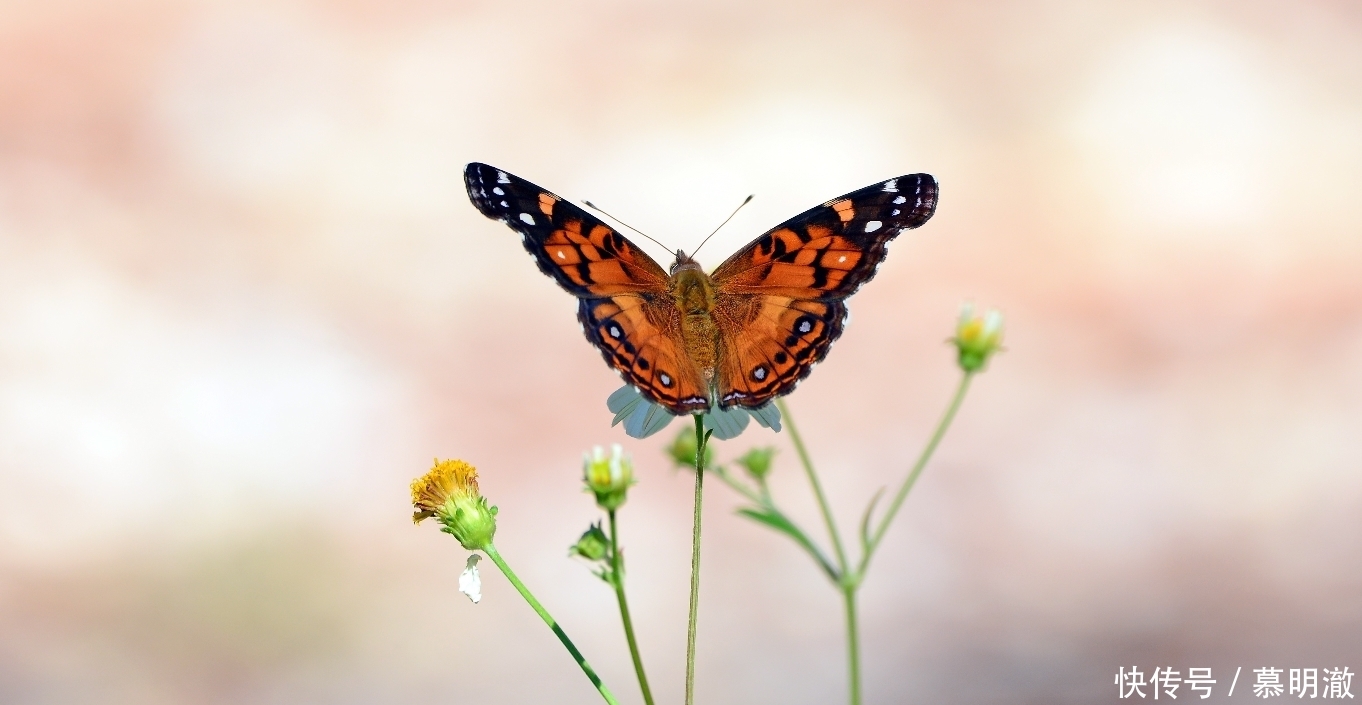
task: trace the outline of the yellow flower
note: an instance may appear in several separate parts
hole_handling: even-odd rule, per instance
[[[479,492],[476,468],[461,460],[440,461],[436,459],[434,466],[429,472],[411,483],[412,502],[415,509],[412,520],[417,523],[429,517],[436,517],[442,525],[442,530],[455,536],[467,550],[483,550],[490,544],[496,528],[495,519],[497,508],[488,506],[486,500]]]
[[[628,456],[624,454],[620,445],[614,444],[611,449],[611,455],[607,457],[604,450],[599,446],[594,447],[592,453],[583,455],[584,480],[588,489],[595,494],[599,506],[607,510],[615,510],[624,503],[628,488],[634,483],[632,463]]]
[[[984,317],[976,316],[972,304],[966,303],[962,307],[955,338],[951,341],[957,346],[959,366],[967,372],[974,372],[982,369],[992,355],[1001,349],[1002,327],[1003,319],[1001,313],[996,310],[990,310]]]

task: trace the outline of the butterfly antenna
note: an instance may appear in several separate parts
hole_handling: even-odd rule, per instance
[[[629,225],[623,221],[604,211],[589,201],[584,200],[583,203],[590,208],[610,218],[626,228],[642,236],[664,248],[664,250],[671,252],[669,247],[656,239]]]
[[[694,257],[707,241],[725,225],[746,205],[754,198],[754,195],[749,195],[727,218],[696,247],[695,251],[691,253],[691,257]]]

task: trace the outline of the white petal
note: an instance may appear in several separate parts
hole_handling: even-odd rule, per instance
[[[474,554],[469,556],[465,569],[461,574],[459,580],[459,591],[468,596],[473,603],[478,603],[481,598],[481,586],[479,572],[477,564],[481,559],[480,555]]]

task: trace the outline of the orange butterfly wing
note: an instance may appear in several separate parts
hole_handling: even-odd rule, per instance
[[[887,253],[887,243],[902,231],[920,226],[934,214],[938,195],[937,182],[928,174],[902,176],[846,194],[799,215],[769,231],[723,263],[712,275],[717,295],[713,317],[720,333],[720,351],[716,381],[720,408],[736,405],[753,409],[791,391],[824,358],[832,342],[841,334],[846,316],[845,299],[871,278]]]
[[[525,247],[543,272],[579,299],[578,319],[588,340],[600,350],[606,362],[650,400],[680,415],[708,407],[706,384],[699,369],[686,353],[680,336],[680,316],[668,288],[668,275],[654,260],[618,232],[575,205],[523,179],[482,163],[470,163],[465,170],[465,180],[471,202],[487,217],[498,220],[520,233]]]

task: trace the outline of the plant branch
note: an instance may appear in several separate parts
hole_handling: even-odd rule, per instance
[[[866,542],[865,551],[857,571],[858,575],[864,575],[871,558],[900,507],[935,451],[953,420],[967,392],[974,373],[965,371],[950,403],[938,424],[936,429],[905,480],[899,489],[886,513],[879,523],[874,533]]]
[[[620,705],[616,699],[558,624],[520,580],[501,557],[495,546],[489,543],[483,551],[503,573],[520,594],[555,634],[581,668],[587,677],[600,693],[609,705]]]
[[[643,697],[646,705],[655,705],[644,669],[635,635],[624,589],[623,561],[620,551],[617,532],[616,511],[612,509],[608,511],[610,530],[610,538],[612,582],[617,598],[628,645]]]
[[[831,538],[838,562],[839,577],[845,579],[848,567],[846,556],[841,539],[828,503],[815,470],[796,425],[783,399],[777,398],[775,402],[783,418],[791,439],[814,492],[822,515]]]

